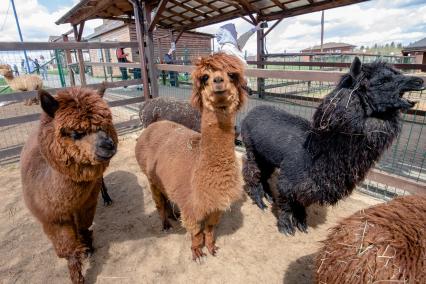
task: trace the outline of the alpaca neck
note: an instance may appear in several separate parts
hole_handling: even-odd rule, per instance
[[[235,114],[230,114],[216,111],[216,112],[204,109],[202,113],[201,124],[201,160],[203,165],[208,166],[219,162],[222,163],[224,158],[228,161],[231,159],[235,160],[234,146],[235,132],[234,124],[235,118]]]

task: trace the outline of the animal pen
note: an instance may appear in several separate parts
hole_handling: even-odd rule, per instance
[[[155,64],[152,35],[155,25],[168,28],[174,41],[178,41],[183,31],[241,16],[252,24],[264,20],[277,20],[275,24],[265,32],[261,30],[257,32],[258,53],[255,61],[247,61],[250,67],[247,71],[248,83],[254,94],[238,117],[237,126],[249,110],[255,106],[265,104],[275,105],[292,113],[309,119],[324,95],[332,90],[343,71],[347,69],[355,54],[264,54],[264,38],[283,18],[363,1],[318,1],[305,5],[300,1],[287,1],[276,3],[271,7],[244,1],[206,3],[201,0],[183,3],[171,1],[123,1],[113,4],[114,1],[82,1],[56,23],[72,23],[73,30],[63,35],[63,42],[41,43],[0,43],[0,52],[3,61],[18,62],[24,49],[29,55],[48,54],[51,59],[46,63],[54,67],[44,82],[45,87],[53,91],[72,86],[98,87],[105,80],[109,89],[105,98],[113,110],[114,120],[120,135],[138,128],[138,115],[139,105],[151,96],[164,96],[187,100],[191,92],[190,79],[191,66]],[[413,193],[424,191],[426,180],[426,141],[425,137],[426,111],[426,96],[423,91],[408,94],[409,99],[419,101],[416,107],[404,114],[404,122],[402,133],[385,154],[360,189],[384,198],[389,198],[407,191]],[[37,125],[40,109],[39,105],[23,106],[22,100],[35,96],[36,92],[11,93],[4,85],[0,90],[0,128],[3,135],[0,144],[0,164],[16,162],[23,144],[32,129]],[[136,23],[138,42],[81,42],[85,21],[94,18],[104,18]],[[135,63],[113,63],[110,57],[103,56],[101,62],[90,62],[84,54],[95,52],[104,55],[113,53],[119,47],[130,49],[132,54],[139,52],[145,60]],[[420,64],[412,64],[412,58],[394,56],[386,57],[366,54],[360,57],[365,63],[381,58],[408,72],[415,72],[425,67]],[[111,69],[128,68],[139,71],[142,76],[134,76],[129,80],[123,81],[106,74],[114,74]],[[169,73],[177,74],[178,81],[172,85],[166,79]],[[103,69],[104,76],[99,77],[93,76],[93,68]],[[77,42],[68,42],[69,33],[73,33]],[[133,12],[133,17],[123,16]],[[258,13],[256,19],[252,13]],[[140,44],[143,37],[145,44]],[[185,57],[184,64],[189,62]]]

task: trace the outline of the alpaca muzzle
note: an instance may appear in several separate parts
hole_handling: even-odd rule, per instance
[[[424,82],[422,78],[413,76],[406,76],[404,84],[402,87],[402,92],[413,91],[421,91],[425,89]]]
[[[95,154],[97,159],[101,161],[106,161],[112,158],[115,154],[117,150],[117,147],[113,140],[104,132],[103,131],[99,131],[97,137]]]

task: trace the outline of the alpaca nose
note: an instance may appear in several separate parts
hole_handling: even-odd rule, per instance
[[[214,83],[223,83],[224,81],[224,79],[222,77],[218,76],[216,76],[213,80]]]
[[[115,149],[115,145],[113,140],[109,137],[108,137],[101,139],[98,145],[100,147],[107,150],[113,150]]]

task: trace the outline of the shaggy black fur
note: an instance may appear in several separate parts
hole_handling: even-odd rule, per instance
[[[378,62],[362,65],[359,59],[355,58],[349,73],[344,75],[336,88],[326,96],[314,114],[312,123],[304,119],[270,106],[260,106],[253,109],[242,122],[242,139],[247,151],[247,159],[244,163],[243,174],[246,183],[245,190],[255,203],[262,209],[266,207],[263,197],[273,200],[273,211],[277,214],[279,231],[285,234],[295,234],[295,227],[304,232],[307,231],[305,207],[314,203],[325,204],[333,204],[351,193],[357,183],[363,180],[367,172],[379,158],[382,153],[399,133],[401,128],[400,111],[411,108],[415,104],[401,97],[406,91],[423,89],[423,79],[403,75],[386,63]],[[267,181],[275,168],[281,168],[277,186],[278,192],[273,195],[270,191]]]

